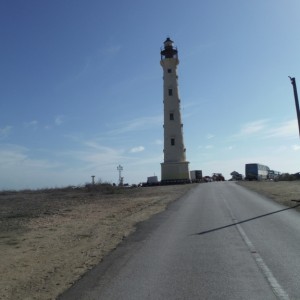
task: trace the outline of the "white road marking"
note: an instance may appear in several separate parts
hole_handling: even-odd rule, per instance
[[[240,235],[250,251],[253,257],[273,291],[277,298],[281,300],[288,300],[290,299],[288,295],[280,285],[269,268],[266,264],[263,259],[256,250],[253,244],[246,234],[242,227],[241,226],[236,219],[228,203],[224,197],[222,197],[223,200],[229,212],[231,217],[237,228]]]

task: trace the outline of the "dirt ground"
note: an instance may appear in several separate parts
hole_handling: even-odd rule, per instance
[[[1,268],[0,291],[0,299],[11,300],[55,299],[61,293],[68,288],[86,272],[101,261],[105,255],[115,248],[126,236],[133,232],[136,224],[165,209],[168,203],[177,199],[196,185],[183,185],[148,187],[131,189],[104,187],[89,189],[74,189],[70,188],[15,192],[0,192],[0,262]],[[298,203],[290,200],[300,200],[300,181],[292,182],[244,182],[238,183],[289,206],[293,206]]]
[[[112,250],[128,235],[134,231],[134,225],[165,209],[167,204],[179,198],[195,185],[184,185],[130,188],[121,188],[103,187],[75,189],[70,188],[15,192],[0,192],[0,264],[1,268],[0,291],[0,299],[8,299],[13,300],[54,299],[61,293],[68,288],[88,270],[100,262],[106,254]]]
[[[287,206],[292,207],[300,204],[300,181],[277,181],[279,182],[273,181],[242,181],[237,183],[247,188],[257,192],[276,201],[277,202]],[[295,208],[300,212],[300,207]]]

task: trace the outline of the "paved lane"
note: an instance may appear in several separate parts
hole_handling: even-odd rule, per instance
[[[292,209],[288,209],[243,188],[232,182],[219,182],[200,185],[178,201],[172,204],[167,211],[142,224],[134,234],[98,266],[90,272],[72,288],[58,299],[64,300],[71,299],[140,299],[231,299],[300,299],[300,214]]]

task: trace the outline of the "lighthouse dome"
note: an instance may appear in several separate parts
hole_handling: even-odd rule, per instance
[[[168,36],[164,43],[164,46],[167,47],[172,47],[173,43],[173,42]]]

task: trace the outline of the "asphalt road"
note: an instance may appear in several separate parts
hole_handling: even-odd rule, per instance
[[[136,231],[99,265],[88,273],[69,290],[61,296],[59,300],[92,299],[144,300],[193,299],[248,299],[300,299],[300,214],[293,209],[289,209],[231,182],[216,182],[212,183],[200,184],[185,196],[169,206],[168,210],[141,224]]]

